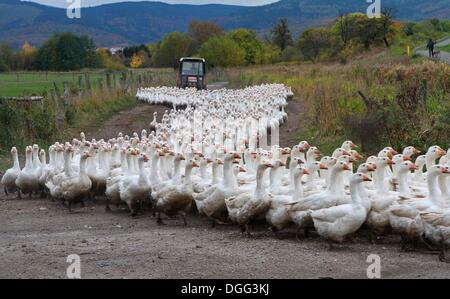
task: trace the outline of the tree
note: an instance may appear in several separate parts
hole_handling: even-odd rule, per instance
[[[8,44],[4,43],[1,43],[0,46],[0,64],[2,65],[1,68],[5,71],[12,69],[13,61],[13,52],[11,48]]]
[[[8,65],[3,61],[1,57],[0,58],[0,73],[5,72],[9,70]]]
[[[15,59],[15,64],[14,69],[19,70],[31,70],[33,67],[36,58],[37,50],[37,49],[33,47],[26,41],[25,41],[21,51],[18,52],[14,55]]]
[[[366,14],[356,13],[355,14],[351,14],[351,18],[353,18],[353,26],[351,39],[356,41],[363,45],[365,49],[369,49],[372,45],[382,40],[382,35],[379,26],[379,22],[377,18],[368,18]]]
[[[279,62],[281,57],[281,51],[279,47],[271,43],[264,43],[263,46],[263,56],[262,63],[266,64]]]
[[[353,24],[353,19],[349,16],[351,15],[346,15],[340,14],[338,20],[335,24],[335,31],[339,31],[339,36],[343,44],[344,49],[345,48],[350,40],[352,32]]]
[[[205,21],[203,22],[194,20],[189,23],[188,28],[188,35],[192,42],[192,47],[191,51],[193,52],[198,51],[199,47],[211,38],[215,36],[220,36],[224,35],[224,29],[211,21]]]
[[[210,39],[205,43],[202,46],[199,51],[199,54],[206,59],[211,66],[216,67],[220,67],[239,66],[245,64],[245,59],[246,53],[244,49],[239,46],[236,42],[229,37],[223,36],[221,37],[217,36]]]
[[[141,45],[126,47],[123,49],[123,53],[124,57],[128,58],[132,58],[134,54],[136,54],[141,51],[143,51],[149,55],[147,56],[151,56],[150,50],[146,45],[142,44]]]
[[[100,59],[95,49],[95,45],[92,39],[86,36],[78,37],[71,33],[60,33],[54,35],[41,46],[38,51],[35,64],[36,68],[40,70],[58,70],[63,71],[74,70],[78,70],[85,67],[97,67],[100,63]]]
[[[236,29],[232,31],[228,34],[231,39],[238,44],[241,48],[245,50],[245,59],[247,64],[261,64],[263,60],[263,47],[261,43],[257,38],[255,32],[250,30],[241,28],[242,29]]]
[[[282,51],[288,46],[293,44],[292,34],[291,33],[289,28],[287,19],[283,18],[281,19],[280,19],[278,24],[271,30],[273,43],[277,45]]]
[[[158,44],[156,51],[152,57],[153,65],[160,67],[175,67],[180,58],[187,55],[190,47],[191,42],[189,38],[185,34],[178,32],[172,32],[165,36],[163,40]]]
[[[318,29],[310,29],[305,31],[301,36],[299,42],[299,47],[302,54],[308,59],[315,63],[325,51],[329,48],[331,44],[330,39],[330,32],[326,29],[320,28]]]
[[[383,43],[384,41],[386,47],[390,49],[390,44],[388,40],[388,36],[391,31],[391,27],[393,24],[394,13],[394,9],[390,8],[384,8],[381,17],[379,21],[380,34],[382,35]]]
[[[134,53],[130,63],[130,67],[133,68],[138,68],[142,65],[142,61],[140,56],[136,53]]]

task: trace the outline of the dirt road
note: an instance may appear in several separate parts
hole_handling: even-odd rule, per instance
[[[368,265],[366,261],[369,255],[376,254],[381,257],[381,274],[383,278],[450,278],[450,267],[438,261],[437,256],[422,249],[414,253],[399,253],[399,237],[391,236],[372,244],[364,233],[358,234],[352,242],[329,251],[326,243],[316,236],[300,241],[296,240],[292,230],[287,230],[282,240],[275,238],[265,225],[258,225],[252,228],[253,238],[243,237],[237,228],[229,225],[212,228],[208,220],[197,215],[189,215],[187,228],[180,219],[166,220],[164,226],[158,226],[149,212],[132,219],[123,209],[105,213],[102,199],[95,203],[88,203],[87,208],[78,208],[71,214],[59,203],[44,199],[23,200],[7,199],[1,193],[0,198],[0,278],[66,278],[67,255],[78,254],[81,258],[81,274],[83,278],[326,278],[365,278]],[[165,111],[166,107],[154,107],[140,105],[131,111],[123,112],[88,133],[88,137],[105,138],[113,137],[119,131],[128,134],[146,127],[154,110]],[[287,142],[302,123],[297,116],[302,108],[292,101],[289,106],[290,122],[281,135],[282,143]]]

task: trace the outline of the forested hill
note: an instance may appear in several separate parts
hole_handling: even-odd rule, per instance
[[[105,5],[82,9],[82,19],[67,19],[65,10],[17,0],[0,0],[0,41],[9,43],[16,47],[22,45],[25,39],[34,45],[39,45],[55,31],[69,31],[79,34],[86,34],[94,38],[95,42],[101,46],[107,46],[153,42],[160,39],[165,34],[172,31],[185,31],[190,20],[212,20],[227,29],[243,27],[256,30],[262,36],[282,17],[286,17],[289,21],[292,31],[297,34],[306,28],[326,24],[340,13],[359,11],[364,12],[368,5],[365,0],[284,0],[264,6],[252,7],[221,5],[172,5],[156,2],[127,2]],[[400,20],[420,20],[435,17],[448,19],[450,15],[450,7],[447,0],[435,0],[431,1],[415,0],[383,0],[383,6],[395,8],[396,18]]]

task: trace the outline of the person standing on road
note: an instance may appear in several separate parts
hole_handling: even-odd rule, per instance
[[[429,51],[429,56],[430,58],[434,57],[434,47],[436,43],[437,42],[435,42],[431,39],[430,38],[427,44],[427,47]]]

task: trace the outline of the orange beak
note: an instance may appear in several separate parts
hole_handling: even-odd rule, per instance
[[[320,163],[319,169],[320,168],[322,170],[328,170],[328,168],[324,163]]]
[[[389,158],[387,161],[387,165],[394,165],[395,163]]]
[[[410,170],[417,170],[418,168],[419,167],[415,164],[411,164],[413,165],[410,165]]]
[[[303,169],[303,174],[305,175],[309,175],[310,173],[310,171],[306,168]]]
[[[241,166],[239,169],[239,172],[246,172],[246,169],[245,168]]]
[[[408,156],[404,155],[403,156],[403,161],[409,161],[410,159]]]
[[[351,155],[348,151],[344,150],[343,149],[343,153],[342,151],[343,155],[347,156],[351,156]]]
[[[264,164],[264,165],[269,168],[273,168],[273,165],[269,163],[268,163]]]
[[[351,170],[350,166],[348,164],[344,164],[344,165],[343,169],[349,171]]]
[[[446,155],[446,151],[442,149],[440,149],[437,151],[439,156],[443,156]]]
[[[442,169],[442,173],[445,174],[449,174],[450,173],[450,169],[447,167],[443,167]]]
[[[359,147],[357,145],[352,142],[350,145],[350,148],[355,149],[353,148]]]
[[[365,175],[363,177],[363,181],[367,181],[368,182],[372,181],[371,178]]]

